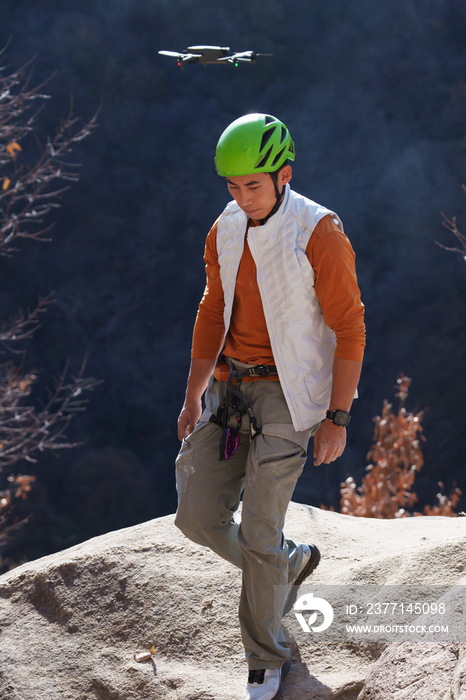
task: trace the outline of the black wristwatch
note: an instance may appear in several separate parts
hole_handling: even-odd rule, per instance
[[[343,427],[347,426],[349,424],[351,417],[349,413],[345,411],[339,410],[327,410],[326,414],[326,418],[330,419],[336,425]]]

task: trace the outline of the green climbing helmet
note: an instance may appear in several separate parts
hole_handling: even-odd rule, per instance
[[[217,171],[220,176],[240,176],[262,172],[271,173],[276,171],[288,160],[295,161],[295,152],[294,145],[287,127],[279,120],[271,115],[255,113],[243,116],[231,123],[222,134],[218,142],[216,150],[215,163]]]

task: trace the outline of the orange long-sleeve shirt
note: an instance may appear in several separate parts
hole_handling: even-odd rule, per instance
[[[364,307],[361,301],[355,270],[355,255],[347,236],[335,225],[330,216],[325,216],[317,225],[306,248],[306,253],[315,274],[315,290],[327,325],[335,332],[337,343],[335,357],[352,360],[362,361],[365,343]],[[222,354],[249,364],[275,364],[256,277],[256,267],[246,239],[237,277],[231,322]],[[216,245],[217,221],[207,236],[204,260],[206,265],[206,287],[199,308],[193,334],[192,358],[215,359],[220,352],[224,334],[224,300]],[[228,379],[229,366],[222,362],[215,370],[215,377],[220,380]],[[249,226],[258,225],[250,220]],[[243,381],[258,379],[250,377]],[[270,380],[278,380],[273,375]]]

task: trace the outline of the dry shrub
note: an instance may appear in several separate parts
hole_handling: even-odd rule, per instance
[[[442,516],[455,517],[458,515],[454,511],[459,501],[462,494],[462,491],[454,483],[454,487],[451,491],[449,497],[442,493],[444,486],[442,482],[438,482],[441,491],[436,495],[439,501],[438,505],[431,506],[426,504],[423,515],[436,516]],[[417,512],[413,515],[419,515]],[[465,515],[462,512],[461,515]]]
[[[399,408],[397,413],[392,412],[392,405],[385,400],[382,415],[375,418],[374,442],[367,457],[371,462],[366,469],[367,475],[363,477],[361,486],[357,487],[353,478],[349,477],[341,486],[341,510],[343,514],[361,517],[386,518],[395,518],[422,514],[408,511],[418,499],[417,494],[412,490],[416,474],[424,464],[421,444],[425,439],[423,433],[422,422],[424,411],[416,413],[408,412],[404,405],[407,397],[411,379],[401,374],[397,381],[398,389]],[[440,502],[435,506],[425,506],[423,515],[456,516],[454,510],[462,493],[456,485],[449,496],[443,495],[443,484],[440,483],[441,491],[437,496]]]

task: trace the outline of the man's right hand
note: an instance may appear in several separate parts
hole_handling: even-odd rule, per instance
[[[185,402],[178,418],[178,437],[181,442],[184,439],[193,432],[194,428],[199,420],[202,412],[202,403],[200,398],[198,401],[194,401],[189,403]]]
[[[178,436],[181,441],[192,433],[201,416],[202,410],[202,402],[201,398],[208,384],[209,379],[214,371],[216,363],[216,359],[198,359],[192,358],[184,404],[178,419]]]

